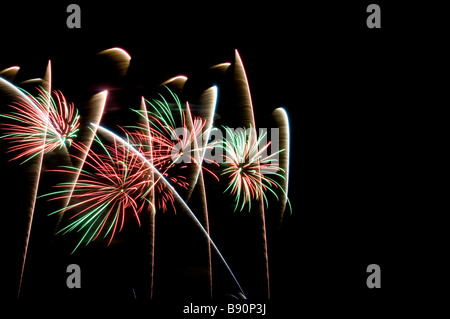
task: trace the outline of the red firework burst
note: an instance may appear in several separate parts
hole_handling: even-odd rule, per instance
[[[47,153],[65,146],[70,146],[79,129],[79,115],[73,104],[68,102],[64,96],[60,91],[54,91],[52,96],[43,90],[38,89],[39,94],[35,97],[25,91],[27,99],[18,97],[21,100],[10,105],[13,110],[9,113],[0,116],[11,121],[11,123],[1,123],[2,128],[6,134],[0,137],[12,143],[7,152],[12,152],[16,154],[11,160],[25,158],[24,163],[42,152]]]

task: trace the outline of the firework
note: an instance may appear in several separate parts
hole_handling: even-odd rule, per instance
[[[131,213],[140,226],[139,214],[147,207],[151,207],[151,202],[143,195],[153,187],[153,181],[150,174],[151,170],[142,159],[129,149],[126,144],[117,144],[115,140],[112,146],[104,144],[99,137],[95,136],[94,141],[101,152],[96,152],[91,148],[85,158],[84,165],[80,172],[77,167],[66,166],[54,171],[77,176],[75,184],[71,182],[61,183],[55,186],[59,190],[42,196],[51,196],[50,200],[69,199],[71,204],[50,214],[70,212],[71,216],[67,225],[57,232],[64,234],[74,231],[81,232],[84,234],[73,251],[77,249],[84,241],[88,244],[102,234],[104,239],[109,236],[108,246],[117,232],[122,230],[127,212]],[[74,145],[81,150],[86,150],[86,146]]]
[[[283,150],[281,150],[268,156],[264,155],[271,143],[264,145],[262,143],[266,133],[262,134],[257,138],[252,127],[247,130],[234,130],[228,127],[224,127],[226,135],[223,139],[221,147],[224,149],[224,159],[222,175],[228,176],[230,180],[228,186],[224,192],[228,192],[235,197],[235,211],[238,210],[242,211],[247,203],[250,212],[251,206],[251,201],[263,198],[267,206],[268,202],[265,192],[270,191],[278,198],[277,194],[272,188],[279,188],[283,191],[279,184],[273,179],[267,176],[271,174],[284,178],[278,171],[283,171],[275,162],[274,156]]]
[[[53,91],[52,97],[48,92],[39,87],[36,98],[26,91],[23,91],[27,98],[19,97],[20,101],[14,102],[9,106],[13,109],[10,113],[0,115],[2,117],[10,121],[12,123],[2,123],[1,126],[6,134],[0,137],[8,141],[11,145],[7,151],[16,154],[11,160],[22,159],[26,162],[42,152],[48,153],[56,149],[60,149],[64,147],[69,147],[76,136],[79,129],[79,117],[77,109],[75,109],[73,103],[69,103],[60,91]]]
[[[139,142],[133,145],[144,145],[144,156],[148,159],[152,159],[152,163],[172,184],[187,190],[190,195],[198,177],[198,173],[193,176],[184,176],[190,174],[182,174],[184,169],[188,168],[191,163],[201,167],[201,161],[197,155],[203,150],[202,144],[200,141],[205,133],[203,132],[206,122],[199,117],[191,117],[189,111],[189,104],[187,103],[186,111],[182,108],[181,103],[177,95],[167,88],[174,102],[170,104],[161,93],[159,99],[145,100],[145,107],[138,110],[133,110],[146,120],[146,123],[137,127],[130,127],[137,129],[133,132],[127,131],[130,136],[133,136],[134,140]],[[157,206],[163,211],[167,211],[169,203],[175,211],[173,193],[162,183],[156,183],[156,197]]]
[[[186,102],[186,108],[182,109],[179,99],[172,91],[168,89],[175,103],[171,106],[163,96],[158,100],[146,101],[143,97],[139,111],[134,109],[140,116],[136,130],[132,132],[124,130],[125,134],[132,137],[134,145],[144,151],[143,156],[153,165],[158,168],[162,175],[174,184],[180,186],[187,190],[186,201],[190,198],[195,185],[199,182],[200,191],[204,191],[202,164],[206,148],[207,140],[199,141],[205,134],[210,132],[217,98],[217,87],[211,87],[202,95],[201,100],[205,102],[204,110],[208,119],[204,121],[199,117],[193,117],[188,102]],[[174,197],[172,191],[163,183],[159,183],[160,177],[155,182],[155,186],[148,195],[152,200],[157,202],[160,209],[166,212],[168,202],[174,207]],[[153,278],[155,221],[153,213],[151,220],[150,230],[152,234],[151,269],[151,278]],[[209,236],[209,228],[206,198],[203,192],[203,213],[205,217],[205,226]],[[193,162],[197,167],[194,172],[185,170],[187,177],[177,173],[188,166],[184,162]],[[164,84],[178,82],[183,85],[187,78],[183,76],[179,76],[162,83]],[[211,267],[211,248],[208,240],[208,249],[210,276],[210,285],[212,288]],[[206,125],[207,129],[203,132]]]
[[[265,269],[267,276],[267,294],[270,299],[268,251],[267,246],[265,210],[272,195],[281,203],[275,209],[281,211],[281,221],[287,204],[289,162],[289,123],[286,111],[280,107],[272,114],[280,133],[280,150],[272,150],[272,155],[266,155],[271,143],[266,142],[266,133],[257,134],[253,105],[246,73],[240,55],[236,50],[234,63],[221,63],[210,68],[223,74],[232,65],[230,72],[234,77],[236,125],[245,128],[237,131],[222,125],[226,135],[222,140],[216,138],[213,143],[208,144],[213,128],[218,92],[216,85],[204,91],[198,104],[184,102],[170,89],[152,101],[143,99],[139,110],[132,110],[140,116],[137,126],[122,128],[124,139],[99,125],[107,97],[107,91],[99,93],[93,99],[91,108],[84,108],[83,118],[90,118],[90,127],[80,127],[80,117],[73,104],[68,102],[60,91],[52,91],[50,65],[44,78],[25,81],[30,85],[40,85],[36,94],[31,94],[0,78],[0,90],[5,88],[14,93],[15,102],[8,105],[10,112],[0,115],[5,120],[0,126],[4,133],[1,137],[9,143],[8,150],[13,160],[30,161],[28,165],[40,164],[35,173],[37,177],[33,190],[34,196],[31,206],[19,290],[21,286],[43,161],[45,154],[61,149],[71,158],[70,164],[53,171],[66,178],[65,182],[57,184],[53,192],[40,196],[55,200],[62,200],[60,208],[49,215],[58,215],[57,234],[77,235],[72,254],[82,246],[103,238],[108,246],[130,220],[141,226],[142,213],[152,214],[148,224],[142,227],[151,229],[149,241],[151,256],[151,297],[153,293],[155,231],[155,214],[157,209],[164,212],[176,207],[189,215],[205,236],[208,246],[210,291],[212,295],[211,249],[215,250],[238,286],[241,296],[245,296],[236,278],[211,238],[209,228],[207,194],[203,170],[209,172],[219,181],[219,177],[209,170],[209,164],[218,165],[222,170],[216,170],[228,183],[223,189],[234,201],[234,211],[256,210],[254,221],[264,240]],[[117,70],[110,75],[126,77],[130,64],[131,56],[119,47],[99,52],[103,62]],[[162,84],[181,90],[188,78],[181,75],[170,79]],[[219,147],[223,153],[224,163],[218,164],[210,158],[223,156],[217,152],[209,158],[205,150]],[[0,76],[13,80],[19,67],[11,67],[0,72]],[[187,206],[195,187],[197,197],[192,198],[199,209],[197,215]],[[261,272],[253,271],[261,263],[255,262],[251,269],[259,279]]]
[[[158,183],[164,183],[167,189],[171,191],[174,198],[184,209],[203,233],[225,266],[228,270],[234,281],[239,289],[241,295],[246,299],[246,297],[238,281],[235,276],[230,267],[214,242],[211,238],[208,232],[193,212],[175,189],[171,184],[157,168],[146,158],[141,150],[135,148],[131,145],[129,141],[126,141],[112,132],[100,126],[91,123],[91,125],[103,134],[107,135],[113,138],[115,142],[127,149],[131,153],[139,158],[146,163],[147,167],[153,171],[155,177],[158,181]]]
[[[203,132],[197,128],[194,129],[195,135],[192,139],[194,144],[194,161],[198,167],[193,184],[197,183],[200,173],[204,170],[211,174],[219,182],[219,178],[214,173],[203,166],[203,161],[209,164],[219,165],[218,163],[205,157],[206,150],[213,149],[217,142],[208,142],[211,136],[211,132],[214,130],[213,125],[213,121],[217,104],[218,92],[217,86],[213,86],[203,92],[201,99],[204,103],[202,110],[206,119],[202,128]],[[199,117],[194,117],[188,103],[186,108],[190,125],[192,127],[192,123],[199,123]],[[188,196],[189,199],[190,194]]]
[[[206,128],[206,132],[205,133],[207,138],[202,140],[202,144],[198,145],[198,140],[194,138],[194,146],[197,151],[196,151],[194,156],[199,164],[196,175],[194,179],[194,185],[198,185],[202,206],[202,211],[204,220],[204,224],[208,235],[207,239],[208,257],[209,276],[210,294],[211,299],[213,294],[212,274],[211,243],[209,239],[210,237],[209,216],[205,185],[203,173],[203,162],[205,158],[205,153],[208,148],[214,147],[215,143],[208,143],[212,129],[213,121],[217,103],[218,91],[217,87],[214,86],[204,91],[200,99],[204,102],[204,106],[203,110],[206,115],[207,120],[205,124]],[[192,124],[194,122],[192,114],[188,104],[187,110],[189,115],[188,120],[189,118]],[[206,170],[209,172],[219,181],[218,177],[210,171]],[[188,200],[192,192],[193,188],[191,188],[191,192],[187,196]]]

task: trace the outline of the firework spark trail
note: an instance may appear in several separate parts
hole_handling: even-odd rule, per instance
[[[199,117],[185,116],[189,111],[189,104],[187,103],[186,111],[183,110],[178,96],[166,87],[175,102],[175,108],[172,108],[162,94],[159,94],[160,100],[155,99],[151,101],[145,100],[148,106],[145,111],[131,109],[146,120],[150,125],[143,125],[136,127],[131,126],[131,128],[136,128],[138,132],[126,132],[134,136],[143,143],[148,143],[148,135],[152,135],[152,149],[153,165],[165,176],[170,179],[172,183],[186,189],[186,198],[189,198],[195,185],[195,182],[198,177],[198,170],[201,166],[198,155],[202,148],[194,143],[199,139],[203,138],[208,131],[202,132],[207,120],[203,120]],[[170,190],[166,189],[165,185],[160,183],[156,183],[157,192],[161,196],[157,196],[158,207],[164,211],[167,211],[167,204],[170,202],[175,212],[174,199]],[[179,174],[180,169],[185,169],[189,167],[190,163],[194,163],[198,168],[195,174],[188,174],[187,177]],[[144,155],[148,158],[151,155]]]
[[[201,97],[206,100],[208,105],[206,109],[207,117],[208,117],[205,123],[206,128],[205,133],[201,135],[202,139],[202,145],[198,147],[198,138],[193,139],[195,149],[194,156],[195,162],[198,167],[194,180],[194,185],[196,185],[201,171],[203,167],[203,163],[206,152],[208,148],[207,144],[210,138],[213,126],[213,122],[216,108],[217,104],[218,92],[217,86],[213,86],[205,91],[205,92]],[[187,111],[192,123],[196,119],[192,117],[192,114],[188,103],[187,106]],[[218,177],[212,173],[213,177],[214,177],[219,181]],[[191,197],[189,192],[187,198]],[[206,135],[206,137],[203,136]]]
[[[244,122],[250,124],[254,129],[252,132],[256,138],[256,128],[254,114],[254,110],[248,80],[242,60],[237,50],[235,50],[235,63],[234,68],[236,84],[242,99],[242,118]],[[265,216],[264,205],[262,200],[259,201],[260,204],[259,209],[261,213],[262,224],[264,245],[264,252],[266,264],[267,295],[270,300],[270,289],[269,266],[268,257],[267,238]]]
[[[241,294],[246,298],[244,293],[240,285],[231,269],[223,256],[220,252],[216,245],[198,219],[186,203],[174,188],[167,180],[150,162],[142,153],[137,150],[127,142],[120,137],[116,135],[116,134],[101,126],[91,123],[91,126],[97,127],[98,131],[106,134],[119,141],[128,148],[141,158],[165,184],[172,192],[174,196],[185,209],[193,219],[196,225],[200,228],[203,233],[208,239],[216,252],[226,267],[233,278],[239,289]]]
[[[67,144],[70,146],[77,133],[79,125],[79,117],[77,112],[71,104],[68,104],[61,92],[57,91],[53,92],[55,99],[46,92],[38,88],[39,94],[38,98],[30,97],[34,102],[33,104],[39,107],[39,110],[25,101],[11,105],[15,111],[7,115],[0,115],[3,117],[19,123],[17,124],[2,124],[2,128],[9,133],[1,137],[13,144],[7,151],[18,153],[12,160],[26,157],[25,162],[29,160],[41,152],[48,153],[56,149],[61,149]],[[43,112],[48,105],[49,109],[48,116]],[[42,146],[42,140],[45,136],[46,143]]]
[[[170,84],[171,87],[174,87],[181,90],[188,79],[189,78],[183,75],[178,75],[162,83],[161,86],[165,86]]]
[[[206,145],[210,138],[217,101],[217,87],[213,86],[204,92],[203,99],[207,100],[209,116],[206,123],[207,138],[203,139],[201,148],[198,147],[197,139],[194,139],[194,148],[196,150],[194,157],[197,159],[198,167],[196,175],[194,179],[194,185],[198,185],[200,189],[203,208],[203,213],[205,220],[205,225],[208,236],[208,253],[209,271],[210,293],[211,299],[213,294],[212,277],[211,243],[209,239],[210,234],[209,223],[208,208],[203,173],[202,169],[203,165],[203,160],[207,149]],[[192,114],[188,103],[187,105],[187,110],[191,123],[193,122]],[[200,155],[201,150],[203,150],[202,154]],[[191,193],[186,197],[189,198]]]
[[[289,178],[289,169],[290,147],[290,132],[289,119],[286,110],[280,107],[273,111],[273,117],[276,123],[280,130],[279,144],[280,148],[284,150],[280,155],[279,165],[281,170],[282,178],[280,185],[282,192],[280,196],[281,208],[280,221],[279,219],[280,226],[283,219],[284,214],[287,203],[292,214],[292,208],[289,200],[287,194],[288,194]]]
[[[42,137],[42,151],[36,156],[40,156],[37,160],[39,164],[36,174],[36,182],[32,190],[33,194],[32,201],[30,208],[24,249],[21,271],[18,287],[17,299],[20,297],[23,278],[31,232],[38,189],[42,167],[43,159],[45,150],[47,130],[49,124],[50,95],[47,96],[48,101],[44,110],[41,109],[24,93],[17,87],[0,77],[0,86],[4,86],[13,92],[15,96],[17,96],[37,110],[38,108],[44,117],[44,120],[46,117],[44,133]],[[48,88],[44,88],[44,92],[51,92],[51,63],[49,60],[46,72],[44,84],[46,84]]]
[[[197,184],[200,190],[203,208],[203,214],[205,218],[205,227],[208,234],[207,240],[208,250],[208,258],[209,276],[210,291],[210,295],[211,299],[213,295],[212,272],[211,243],[210,238],[209,216],[205,185],[204,180],[203,172],[204,171],[200,170],[199,179],[198,179],[196,184]]]
[[[107,49],[97,53],[98,56],[102,56],[104,57],[112,63],[115,69],[119,74],[119,75],[123,77],[127,74],[129,66],[130,66],[131,57],[129,53],[123,49],[118,47],[114,47],[114,48]]]
[[[10,160],[15,160],[21,158],[26,158],[22,163],[26,162],[39,154],[43,150],[45,154],[57,149],[65,148],[66,144],[70,146],[79,129],[79,119],[78,110],[74,108],[73,103],[68,103],[63,94],[59,91],[55,91],[51,94],[50,82],[51,80],[50,76],[51,64],[49,63],[46,76],[38,81],[41,83],[36,98],[21,88],[22,94],[17,96],[20,102],[15,102],[10,105],[12,111],[7,114],[0,115],[2,117],[11,121],[11,123],[2,123],[0,128],[7,133],[0,137],[6,140],[12,145],[8,147],[8,151],[17,154]],[[46,143],[42,145],[42,141],[45,136]]]
[[[186,167],[192,161],[197,167],[191,174],[190,170],[185,182],[181,184],[171,171],[172,182],[183,187],[188,186],[184,201],[188,201],[199,178],[199,172],[203,176],[201,169],[204,155],[206,150],[206,145],[214,116],[217,94],[217,87],[208,88],[200,99],[206,103],[206,107],[202,110],[208,119],[205,121],[193,116],[188,102],[186,102],[186,110],[181,109],[181,104],[176,94],[166,87],[175,101],[176,107],[172,109],[161,94],[161,99],[150,102],[143,99],[139,110],[132,110],[140,115],[141,122],[137,128],[137,132],[130,132],[123,130],[126,135],[135,137],[136,142],[132,145],[147,145],[144,155],[165,176],[169,176],[168,172],[172,167],[184,165]],[[159,183],[160,177],[155,182],[158,193],[163,200],[172,202],[173,207],[174,199],[172,193],[163,183]],[[162,84],[172,83],[176,81],[183,85],[188,78],[184,76],[178,76],[167,81]],[[205,198],[202,194],[204,201],[204,211],[206,222],[205,226],[209,235],[209,225]],[[208,257],[211,271],[211,247],[208,241]],[[202,137],[207,137],[201,143],[201,147],[197,144]],[[152,219],[153,224],[152,231],[154,235],[154,215]],[[177,121],[182,127],[175,128]],[[154,243],[152,253],[152,266],[153,264]],[[165,209],[165,205],[159,204],[160,208]],[[211,272],[210,270],[210,283],[212,283]],[[179,163],[187,160],[186,164]],[[150,110],[146,109],[149,104]]]
[[[145,137],[142,145],[144,153],[149,155],[148,159],[153,166],[153,143],[145,100],[144,97],[141,97],[140,112],[144,115],[139,118],[144,123],[141,123],[144,128],[144,132],[142,133],[141,137]],[[153,297],[153,286],[154,282],[155,244],[156,218],[155,209],[153,209],[150,213],[149,223],[148,227],[151,233],[150,236],[150,298],[151,300]],[[148,195],[151,204],[153,208],[155,208],[155,187],[152,187]],[[153,170],[150,170],[150,179],[155,183]]]

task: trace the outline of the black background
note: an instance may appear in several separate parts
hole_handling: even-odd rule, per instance
[[[416,191],[417,175],[412,174],[417,127],[411,118],[417,107],[405,100],[411,96],[409,82],[417,62],[413,54],[417,44],[412,38],[419,34],[401,18],[409,14],[406,7],[382,1],[376,2],[382,7],[382,29],[366,28],[366,1],[355,1],[347,4],[321,2],[316,4],[283,2],[245,5],[239,2],[224,2],[205,5],[173,2],[139,4],[128,1],[122,4],[79,1],[82,16],[81,29],[67,29],[66,24],[68,2],[62,0],[56,4],[25,4],[1,5],[1,31],[0,69],[15,65],[21,66],[21,79],[42,76],[48,60],[52,60],[54,85],[75,101],[111,85],[95,67],[95,53],[111,47],[123,47],[132,57],[128,85],[155,87],[168,78],[180,74],[201,80],[203,71],[212,65],[234,60],[234,49],[238,49],[246,69],[255,108],[256,123],[261,122],[278,106],[284,106],[290,114],[292,138],[291,170],[289,196],[293,207],[292,215],[286,214],[280,230],[272,230],[270,243],[272,297],[269,305],[271,314],[290,313],[299,316],[311,311],[317,314],[341,314],[359,317],[382,314],[393,308],[400,312],[416,307],[408,297],[420,295],[424,276],[415,276],[411,266],[424,262],[417,252],[424,250],[420,229],[414,226],[418,221],[422,205]],[[89,304],[113,310],[124,306],[144,312],[154,309],[174,315],[181,312],[185,290],[171,295],[171,289],[160,283],[161,297],[148,306],[132,300],[128,283],[135,281],[134,269],[126,263],[110,266],[119,256],[133,258],[126,245],[99,257],[95,248],[82,255],[60,260],[44,268],[45,259],[53,261],[51,249],[35,254],[30,247],[30,260],[39,260],[37,268],[45,275],[29,274],[36,281],[24,287],[24,300],[17,303],[22,310],[38,304],[52,308],[63,305],[69,309],[87,309]],[[8,261],[18,259],[16,243],[21,237],[10,225],[20,225],[21,219],[14,215],[20,195],[11,198],[2,197],[2,228],[7,234],[2,242],[3,291],[7,301],[16,304],[17,264]],[[84,287],[78,292],[69,291],[65,286],[65,266],[73,262],[81,263]],[[382,289],[368,289],[366,267],[372,263],[380,265],[382,272]],[[0,186],[10,191],[24,186],[19,175],[7,173]],[[183,223],[183,219],[166,216],[166,223]],[[6,157],[2,153],[2,165],[8,165]],[[174,252],[182,253],[183,246]]]

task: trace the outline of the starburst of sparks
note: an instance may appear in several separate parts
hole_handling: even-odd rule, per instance
[[[52,95],[42,89],[38,89],[39,94],[35,97],[29,93],[22,90],[28,99],[18,98],[21,100],[11,104],[12,111],[7,114],[1,114],[0,117],[7,119],[9,123],[1,123],[1,127],[6,133],[0,137],[6,140],[11,144],[7,151],[15,154],[11,160],[22,159],[26,162],[36,156],[41,152],[48,153],[65,146],[70,147],[73,140],[77,135],[80,123],[79,121],[80,117],[73,103],[68,102],[61,92],[55,90]]]
[[[186,178],[182,173],[185,168],[191,163],[201,166],[195,154],[203,150],[201,140],[206,132],[202,132],[205,126],[206,121],[198,117],[193,118],[192,126],[190,130],[187,125],[186,110],[182,108],[181,103],[177,95],[169,89],[167,89],[175,103],[169,103],[161,93],[159,99],[145,100],[146,106],[146,111],[138,110],[132,110],[148,120],[149,126],[135,126],[135,131],[125,131],[128,135],[132,136],[135,143],[132,145],[139,146],[144,151],[144,155],[147,159],[151,158],[153,164],[172,184],[185,189],[189,188],[189,183]],[[169,203],[175,211],[173,193],[162,183],[155,183],[157,207],[163,211],[167,211]]]
[[[152,204],[145,195],[153,186],[153,181],[150,174],[151,170],[142,159],[129,149],[128,144],[117,144],[115,139],[113,145],[105,145],[99,137],[95,135],[95,141],[99,151],[88,150],[82,145],[74,144],[77,149],[88,151],[83,168],[79,171],[76,167],[65,166],[53,171],[68,174],[80,174],[75,185],[71,182],[61,183],[55,186],[59,190],[42,196],[51,196],[50,200],[66,199],[70,197],[71,202],[68,206],[51,213],[71,213],[68,224],[58,232],[64,234],[74,231],[84,233],[74,250],[74,251],[84,242],[89,243],[103,234],[103,238],[109,237],[109,246],[117,231],[121,231],[127,214],[131,214],[140,225],[140,213],[145,209],[152,209]]]
[[[251,125],[249,129],[234,130],[228,127],[224,127],[226,134],[223,138],[222,143],[217,146],[222,147],[224,151],[224,158],[223,169],[221,175],[226,175],[229,179],[228,187],[224,190],[235,197],[235,211],[238,210],[242,211],[247,203],[250,212],[251,206],[251,201],[263,198],[267,207],[268,201],[265,192],[270,191],[278,200],[278,196],[274,188],[284,191],[276,180],[268,176],[271,175],[277,176],[284,179],[283,175],[278,173],[283,171],[277,163],[275,156],[284,150],[280,150],[270,155],[265,155],[271,143],[263,144],[266,132],[257,137],[256,132]]]

